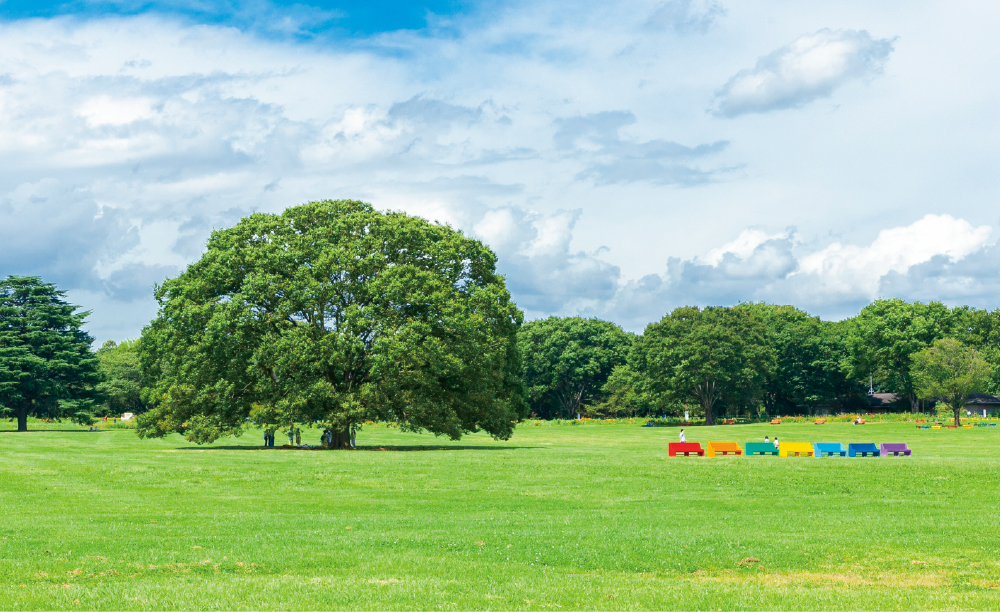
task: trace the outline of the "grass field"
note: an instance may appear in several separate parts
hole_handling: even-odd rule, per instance
[[[688,428],[688,441],[757,440],[777,432],[783,441],[906,441],[914,451],[912,458],[667,458],[667,442],[676,440],[678,429],[628,425],[522,426],[507,443],[476,434],[457,442],[381,428],[362,431],[357,452],[261,449],[258,433],[200,448],[178,437],[141,441],[130,430],[88,432],[61,425],[27,433],[0,433],[0,607],[7,609],[628,609],[1000,609],[1000,427],[965,430],[919,430],[905,423],[836,425],[756,425]],[[320,432],[306,429],[305,443],[317,443]]]

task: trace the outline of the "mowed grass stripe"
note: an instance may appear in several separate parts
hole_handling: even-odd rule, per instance
[[[781,441],[906,441],[915,453],[910,458],[667,457],[667,442],[676,440],[677,429],[618,425],[524,426],[506,443],[475,434],[458,442],[370,427],[358,437],[367,450],[352,452],[260,450],[257,433],[199,448],[176,437],[140,441],[129,431],[0,433],[0,510],[6,518],[0,530],[0,579],[9,609],[314,609],[318,608],[481,609],[591,608],[596,609],[980,609],[996,607],[998,593],[998,428],[923,431],[901,424],[755,425],[688,429],[689,441],[754,441],[778,434]]]

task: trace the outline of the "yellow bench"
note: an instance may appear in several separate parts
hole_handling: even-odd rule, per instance
[[[940,425],[933,425],[932,424],[931,429],[940,429],[943,427]]]
[[[714,457],[717,453],[724,455],[730,454],[739,455],[744,453],[737,443],[729,442],[708,442],[706,454],[707,457]]]
[[[780,442],[779,447],[779,457],[786,457],[793,453],[795,456],[803,455],[814,457],[814,449],[811,443],[807,443]]]

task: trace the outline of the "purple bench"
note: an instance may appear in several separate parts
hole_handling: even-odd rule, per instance
[[[890,454],[897,456],[901,454],[905,456],[911,456],[911,450],[907,447],[906,443],[882,443],[880,446],[880,455],[884,457]]]

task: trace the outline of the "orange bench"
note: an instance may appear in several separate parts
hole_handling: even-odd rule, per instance
[[[694,442],[672,442],[668,444],[668,456],[675,457],[679,452],[686,456],[692,453],[696,453],[699,456],[704,456],[705,452],[702,448],[700,443]]]
[[[770,420],[770,424],[775,425],[779,425],[781,422],[781,420],[777,418]]]
[[[729,442],[708,442],[707,444],[706,457],[713,457],[719,454],[726,455],[730,454],[741,455],[744,453],[737,443]]]
[[[824,424],[826,423],[826,419],[825,418],[821,418],[815,420],[814,424]]]

